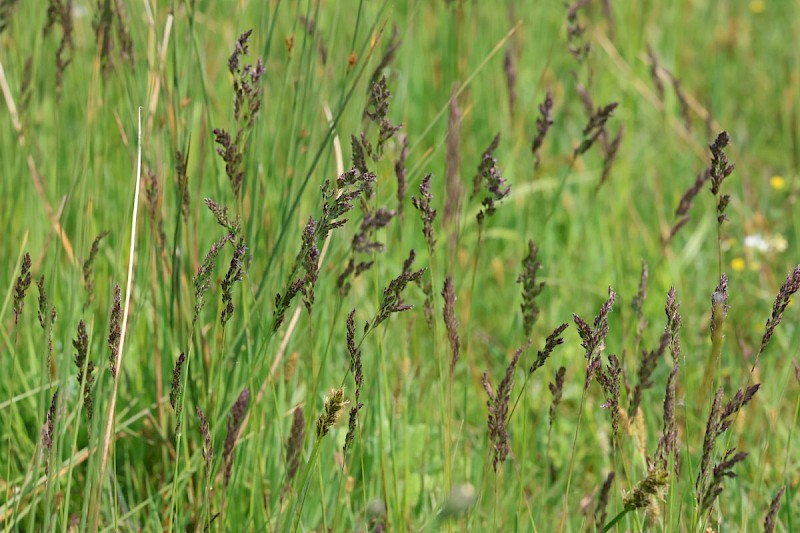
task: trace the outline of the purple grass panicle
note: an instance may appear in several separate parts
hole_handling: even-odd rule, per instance
[[[114,298],[110,315],[109,326],[108,345],[110,350],[109,357],[109,368],[113,378],[117,378],[117,363],[121,338],[122,309],[121,308],[121,294],[119,284],[115,284],[114,291]]]
[[[423,179],[419,187],[420,197],[412,197],[412,204],[420,213],[423,224],[423,233],[425,237],[430,255],[434,254],[436,241],[434,234],[433,224],[436,217],[437,211],[431,207],[433,198],[430,189],[430,181],[432,176],[429,172]]]
[[[764,520],[764,533],[773,533],[776,524],[775,522],[781,506],[781,500],[784,494],[786,487],[782,485],[771,501],[770,506]]]
[[[542,268],[542,264],[538,260],[538,248],[531,239],[528,242],[528,253],[522,261],[522,271],[515,282],[522,284],[522,302],[520,306],[523,318],[523,330],[526,336],[530,337],[534,325],[539,317],[540,310],[536,300],[543,290],[545,283],[537,281],[538,270]]]
[[[459,325],[455,310],[455,304],[457,299],[452,276],[447,276],[443,284],[442,295],[444,301],[443,310],[443,319],[447,333],[448,341],[450,348],[450,372],[452,376],[459,358],[460,352],[460,339],[458,331]]]
[[[487,405],[488,409],[488,416],[487,423],[489,431],[489,438],[492,444],[493,454],[492,466],[494,471],[498,471],[498,466],[504,462],[510,452],[510,445],[507,425],[509,416],[508,407],[514,381],[514,372],[521,355],[530,345],[530,340],[527,345],[517,349],[511,361],[507,367],[503,378],[495,391],[490,382],[487,372],[482,374],[482,383],[488,397]]]
[[[287,486],[294,479],[299,468],[302,456],[305,433],[305,422],[302,407],[296,407],[293,412],[293,419],[286,445],[285,456],[286,454],[287,482]]]
[[[510,195],[511,187],[503,177],[497,165],[497,161],[494,155],[494,151],[498,148],[500,140],[500,133],[498,133],[482,155],[481,162],[478,167],[478,171],[473,180],[473,184],[472,197],[477,196],[481,189],[481,184],[483,184],[485,190],[485,194],[481,204],[483,207],[477,214],[477,220],[478,224],[482,224],[486,217],[490,217],[495,213],[496,209],[495,203],[500,201]]]
[[[19,321],[19,317],[20,317],[24,307],[24,300],[28,289],[32,280],[31,269],[31,259],[29,253],[24,254],[20,269],[20,273],[16,280],[14,288],[13,304],[14,316],[14,320],[15,326]]]
[[[86,299],[83,306],[84,311],[89,307],[94,300],[94,262],[99,251],[99,246],[101,241],[111,233],[108,231],[104,231],[96,236],[91,246],[89,254],[82,266],[83,285],[86,292]]]
[[[244,388],[231,408],[227,423],[227,433],[223,448],[224,480],[224,487],[228,487],[232,473],[235,448],[250,400],[250,393],[249,388]]]
[[[555,122],[552,115],[554,102],[551,91],[547,90],[544,101],[539,106],[539,116],[536,121],[536,134],[532,143],[531,150],[534,157],[534,168],[538,168],[541,162],[541,158],[540,151],[544,143],[544,141],[550,129]]]
[[[73,346],[76,350],[74,357],[74,363],[77,368],[77,380],[83,396],[83,402],[87,417],[90,427],[93,414],[93,394],[94,376],[93,374],[95,366],[91,360],[88,360],[88,336],[84,320],[80,320],[78,326],[76,338],[72,342]]]
[[[785,311],[790,302],[791,298],[800,288],[800,265],[798,265],[787,277],[776,296],[773,306],[771,315],[765,324],[765,330],[761,342],[759,352],[759,356],[764,352],[777,327],[781,322]]]

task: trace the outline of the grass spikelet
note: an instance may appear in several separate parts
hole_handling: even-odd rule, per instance
[[[350,371],[353,376],[355,387],[355,401],[349,412],[348,429],[345,439],[343,451],[346,453],[352,446],[355,436],[358,413],[364,405],[361,402],[361,394],[363,385],[362,350],[355,344],[355,308],[348,315],[346,324],[347,330],[346,337],[350,363]]]
[[[757,359],[765,350],[777,327],[781,322],[785,311],[791,300],[791,298],[800,288],[800,265],[798,265],[787,277],[776,296],[773,306],[771,315],[766,321]]]
[[[244,158],[248,137],[254,126],[262,104],[263,92],[263,83],[262,79],[265,73],[265,69],[262,58],[258,58],[255,64],[240,65],[240,57],[249,53],[249,47],[248,42],[253,30],[247,30],[237,39],[234,50],[228,60],[228,69],[233,78],[235,132],[233,136],[226,130],[219,128],[214,129],[215,142],[218,146],[217,151],[225,163],[225,171],[235,196],[240,196],[244,175]]]
[[[434,234],[433,223],[436,217],[437,212],[431,205],[433,197],[430,191],[430,181],[432,176],[429,172],[423,179],[419,187],[420,197],[412,197],[412,204],[420,213],[423,224],[423,233],[425,237],[431,257],[435,250],[436,240]]]
[[[670,348],[673,364],[667,380],[663,410],[662,431],[655,456],[660,465],[664,470],[668,470],[670,458],[674,453],[674,470],[678,476],[679,452],[677,445],[677,427],[675,415],[677,382],[676,383],[680,360],[680,341],[678,335],[681,321],[674,286],[668,293],[665,309],[667,317],[667,324],[665,328],[665,335],[669,335],[668,344]]]
[[[173,368],[170,392],[170,405],[176,410],[178,409],[180,404],[179,400],[181,392],[181,387],[183,367],[186,360],[185,352],[181,352]],[[180,419],[179,415],[177,419]]]
[[[203,443],[202,454],[205,462],[206,476],[206,480],[210,479],[212,460],[213,462],[213,448],[211,439],[211,435],[208,422],[199,405],[196,409],[196,413],[198,417],[200,433],[203,439]]]
[[[233,236],[229,233],[213,244],[210,248],[193,278],[193,283],[195,291],[195,303],[192,324],[196,324],[200,313],[205,306],[205,295],[209,288],[216,258],[226,243],[233,240]]]
[[[549,431],[551,431],[556,419],[557,410],[563,395],[563,384],[564,386],[566,368],[562,366],[558,368],[554,376],[554,380],[547,385],[552,396],[552,400],[549,411]]]
[[[93,415],[93,405],[94,363],[88,359],[88,337],[85,324],[82,319],[79,323],[76,337],[72,342],[73,346],[76,350],[74,357],[74,363],[77,368],[77,380],[81,391],[82,389],[84,407],[86,411],[87,418],[90,426]]]
[[[764,533],[773,533],[776,524],[775,521],[781,506],[781,498],[783,497],[786,487],[782,486],[776,493],[772,500],[764,521]]]
[[[690,188],[685,191],[680,200],[675,212],[677,220],[671,229],[668,236],[666,237],[665,242],[669,242],[690,219],[688,212],[693,204],[695,198],[702,189],[703,186],[710,176],[710,170],[706,169],[697,175],[693,184]]]
[[[57,373],[56,363],[54,357],[54,349],[52,332],[53,326],[57,318],[57,312],[54,306],[49,307],[49,302],[47,293],[44,284],[46,278],[42,274],[37,281],[38,297],[38,317],[40,325],[44,332],[47,340],[49,373],[51,380],[54,379]]]
[[[712,154],[712,158],[709,168],[709,179],[711,183],[711,192],[717,199],[717,209],[718,259],[721,271],[722,265],[722,239],[721,228],[724,221],[728,220],[725,213],[730,200],[730,195],[720,193],[720,189],[723,182],[734,171],[735,165],[730,163],[724,150],[730,143],[730,136],[725,130],[719,134],[715,140],[709,147]]]
[[[15,283],[14,290],[13,304],[14,316],[14,321],[15,325],[18,323],[24,307],[24,300],[32,279],[31,272],[31,259],[29,253],[26,252],[23,258],[20,269],[20,273]]]
[[[190,211],[190,197],[188,185],[188,177],[187,173],[188,165],[188,152],[176,151],[175,157],[176,161],[175,168],[176,172],[177,188],[180,193],[181,205],[181,213],[185,224],[188,224]]]
[[[220,205],[210,198],[205,198],[204,203],[214,216],[219,224],[226,229],[234,238],[239,235],[241,228],[241,222],[239,216],[233,217],[229,216],[228,208]]]
[[[538,248],[531,239],[528,242],[528,253],[522,261],[522,271],[519,275],[516,281],[522,284],[522,302],[520,306],[523,318],[523,330],[526,336],[530,336],[534,325],[539,317],[540,310],[536,300],[543,290],[545,283],[537,281],[537,271],[542,268],[542,264],[538,260]]]
[[[574,151],[574,156],[576,157],[587,152],[601,136],[605,134],[605,128],[606,122],[610,119],[618,105],[615,101],[605,106],[597,108],[591,115],[586,125],[583,130],[583,138],[580,144]]]
[[[728,309],[728,281],[726,275],[722,274],[717,286],[712,294],[711,305],[710,337],[712,342],[711,350],[709,354],[704,373],[705,378],[701,393],[703,397],[712,385],[721,356],[724,337],[724,322],[727,317]]]
[[[413,306],[406,304],[403,299],[403,294],[408,284],[412,282],[418,282],[422,277],[426,269],[424,268],[414,271],[410,269],[416,256],[415,251],[411,249],[408,259],[404,262],[403,271],[399,276],[392,280],[388,286],[383,290],[383,298],[379,310],[368,329],[374,329],[393,314],[406,311],[412,308]]]
[[[443,310],[443,319],[447,333],[448,341],[450,348],[450,372],[452,376],[459,358],[460,352],[460,339],[458,331],[459,323],[455,313],[455,305],[457,298],[455,292],[452,276],[448,276],[443,283],[442,296],[444,301]]]
[[[650,76],[656,91],[659,100],[663,103],[665,95],[665,88],[659,73],[662,69],[657,56],[651,45],[647,43],[646,51],[650,67]]]
[[[292,277],[283,294],[278,293],[275,298],[275,308],[273,320],[273,332],[281,325],[292,301],[297,294],[302,294],[305,307],[310,316],[315,299],[315,286],[318,281],[320,252],[317,245],[318,239],[324,239],[331,230],[342,225],[345,221],[337,220],[337,217],[351,207],[351,203],[339,213],[337,203],[330,207],[326,201],[325,212],[319,222],[310,217],[309,218],[303,232],[301,248],[295,260]],[[305,272],[300,278],[298,273],[301,269]],[[340,214],[334,214],[330,209],[335,210]]]
[[[542,350],[538,351],[536,360],[532,364],[528,371],[529,376],[537,370],[543,366],[547,360],[552,354],[555,348],[564,343],[563,332],[568,328],[568,323],[562,323],[549,334],[546,339],[545,345]]]
[[[699,473],[695,485],[698,490],[698,502],[702,503],[703,488],[705,484],[708,473],[711,467],[712,454],[716,437],[719,431],[719,421],[723,390],[722,386],[717,391],[713,399],[706,425]]]
[[[510,449],[508,430],[508,406],[514,382],[514,372],[521,355],[529,344],[517,349],[511,361],[507,367],[503,378],[495,391],[491,384],[487,372],[482,374],[482,383],[489,399],[487,400],[488,414],[487,424],[489,431],[489,438],[492,445],[492,465],[495,472],[508,456]]]
[[[644,479],[637,483],[634,487],[623,499],[623,504],[626,511],[631,511],[641,509],[645,509],[649,512],[657,511],[659,500],[663,497],[663,493],[667,485],[668,475],[666,471],[657,467],[650,466]],[[609,523],[605,526],[604,531],[610,531]]]
[[[722,490],[721,483],[725,477],[735,477],[732,471],[733,466],[745,458],[748,453],[742,452],[734,454],[734,449],[727,450],[721,462],[711,468],[712,456],[717,438],[729,428],[732,422],[731,417],[735,414],[754,397],[761,385],[756,384],[743,391],[739,389],[731,400],[722,406],[723,388],[719,388],[713,400],[706,427],[699,470],[695,485],[697,492],[698,507],[701,513],[711,509],[716,499]]]
[[[287,485],[291,483],[297,473],[302,455],[305,430],[305,424],[302,407],[296,407],[293,413],[293,420],[289,435],[286,444],[286,451]]]
[[[42,436],[41,441],[44,449],[51,450],[53,443],[55,419],[58,397],[58,389],[56,389],[51,398],[51,402],[46,415],[46,419],[42,431]]]
[[[227,423],[227,432],[223,450],[224,476],[224,485],[227,489],[231,478],[235,447],[250,399],[250,392],[248,388],[244,388],[233,405],[230,412]]]
[[[742,461],[748,456],[748,452],[741,452],[735,453],[735,448],[731,448],[726,451],[722,460],[714,466],[711,478],[705,489],[704,493],[700,497],[700,513],[702,514],[707,511],[710,516],[714,503],[723,490],[722,482],[727,478],[735,478],[736,475],[733,469],[736,464]]]
[[[109,328],[108,345],[110,349],[109,358],[109,366],[112,377],[116,378],[117,372],[116,364],[118,356],[121,337],[121,330],[122,316],[120,287],[115,283],[114,294],[114,298],[109,323]]]
[[[593,326],[591,326],[576,314],[573,314],[573,318],[578,330],[579,335],[581,339],[587,361],[591,361],[605,349],[605,340],[609,330],[608,318],[611,311],[616,300],[616,294],[610,286],[608,292],[608,297],[594,320]]]
[[[582,64],[587,58],[591,48],[588,40],[585,35],[586,31],[586,25],[581,23],[578,17],[578,12],[589,4],[591,0],[577,0],[571,4],[567,5],[567,49],[579,65]]]
[[[367,105],[363,114],[370,119],[378,128],[378,138],[373,149],[371,142],[370,144],[366,139],[366,135],[363,131],[361,135],[361,144],[367,155],[369,156],[376,162],[380,160],[383,154],[385,143],[394,136],[396,132],[402,128],[402,124],[394,125],[388,120],[389,104],[391,96],[385,77],[382,74],[377,80],[372,82]]]
[[[156,172],[147,166],[145,166],[145,190],[146,206],[149,218],[151,222],[151,231],[157,241],[159,249],[166,249],[166,236],[163,223],[163,218],[160,211],[159,204],[159,200],[161,196],[161,189]]]
[[[232,291],[234,283],[242,280],[245,273],[244,269],[245,257],[247,248],[241,240],[236,246],[231,260],[230,265],[225,277],[221,283],[223,308],[220,318],[220,325],[224,328],[227,322],[232,316],[234,312],[233,297]]]
[[[41,431],[41,441],[42,453],[45,458],[45,476],[49,477],[49,471],[50,455],[52,451],[55,434],[56,413],[58,403],[59,389],[57,388],[53,394],[51,400],[46,416],[45,422]]]
[[[628,411],[629,417],[634,417],[642,400],[643,392],[653,386],[651,379],[652,374],[659,361],[663,356],[669,344],[671,337],[669,330],[666,328],[660,339],[659,345],[654,350],[641,350],[641,357],[637,371],[638,380],[631,397]]]
[[[621,364],[616,355],[610,354],[608,358],[609,362],[605,369],[600,368],[596,376],[600,384],[603,389],[606,401],[601,407],[607,409],[611,412],[612,424],[612,435],[616,437],[617,435],[620,417],[619,403],[620,389],[620,378],[622,370]]]
[[[600,182],[598,184],[598,188],[604,185],[608,180],[614,163],[617,157],[624,135],[624,125],[620,125],[618,132],[608,144],[605,150],[603,161],[603,165]]]
[[[83,282],[86,293],[86,299],[83,307],[84,311],[89,307],[94,300],[94,271],[93,267],[94,261],[99,251],[99,245],[102,239],[109,235],[110,231],[103,231],[95,238],[91,246],[89,255],[84,262],[82,268]]]
[[[331,429],[336,423],[342,414],[342,410],[347,403],[344,398],[344,390],[341,388],[331,390],[325,399],[323,412],[318,418],[316,424],[316,433],[318,440],[328,434]]]
[[[534,169],[538,168],[541,162],[541,158],[540,151],[544,143],[544,141],[550,129],[555,122],[552,115],[554,102],[551,91],[547,90],[544,101],[539,106],[539,116],[536,121],[536,134],[532,142],[531,150],[534,158]]]
[[[493,215],[496,209],[495,203],[509,196],[512,187],[506,182],[497,166],[497,161],[494,156],[494,152],[498,147],[500,140],[500,133],[498,133],[484,152],[477,173],[473,179],[473,189],[472,196],[475,197],[480,192],[481,184],[483,183],[486,191],[485,195],[481,203],[483,207],[476,216],[479,225],[483,223],[484,219]]]

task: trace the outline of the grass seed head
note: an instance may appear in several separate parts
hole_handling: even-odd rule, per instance
[[[511,187],[503,177],[497,165],[497,161],[494,155],[494,151],[498,148],[500,140],[500,133],[498,133],[484,152],[477,173],[473,179],[473,189],[472,196],[475,197],[480,191],[481,185],[483,182],[486,193],[481,203],[483,207],[477,214],[477,223],[482,224],[486,217],[492,216],[496,210],[496,203],[510,195]]]
[[[531,150],[535,161],[534,168],[538,168],[540,164],[541,160],[540,150],[548,133],[554,122],[552,114],[554,102],[551,91],[547,90],[544,100],[539,106],[539,116],[536,121],[536,134],[532,142]]]
[[[562,366],[555,372],[554,380],[547,385],[552,396],[553,396],[549,412],[549,424],[551,428],[554,425],[558,406],[562,399],[566,368]]]
[[[206,473],[206,479],[210,479],[212,460],[213,462],[213,449],[210,430],[208,422],[203,412],[198,405],[196,408],[196,413],[198,417],[200,430],[203,441],[203,446],[202,453],[205,461]]]
[[[798,265],[787,277],[775,298],[771,315],[765,325],[765,330],[760,344],[759,355],[763,353],[773,335],[776,328],[781,322],[785,311],[791,300],[791,298],[800,288],[800,265]]]
[[[344,390],[341,388],[331,390],[325,399],[323,412],[319,417],[316,424],[316,430],[317,438],[321,438],[328,434],[330,430],[336,423],[342,414],[342,410],[348,402],[344,398]]]
[[[241,427],[244,421],[246,411],[248,407],[250,398],[250,393],[249,388],[244,388],[233,405],[230,412],[227,423],[227,432],[223,450],[224,476],[224,485],[227,489],[231,478],[235,447]]]
[[[117,374],[117,363],[121,338],[122,309],[121,308],[121,293],[119,285],[115,283],[114,292],[114,298],[110,315],[109,328],[108,345],[110,349],[109,358],[109,366],[112,377],[116,378]]]
[[[286,445],[287,482],[291,482],[294,478],[299,468],[300,462],[302,456],[305,431],[305,423],[302,407],[296,407],[293,413],[293,419],[289,435]]]
[[[423,224],[423,234],[426,240],[430,254],[434,255],[436,240],[434,234],[433,224],[437,214],[436,210],[432,208],[432,202],[433,198],[430,189],[430,181],[432,176],[429,172],[423,179],[419,187],[420,197],[412,197],[412,204],[420,213]]]
[[[72,342],[73,346],[76,350],[74,357],[74,363],[77,368],[77,380],[80,388],[83,394],[83,401],[88,420],[90,424],[93,416],[93,404],[94,364],[91,360],[87,360],[88,354],[88,337],[85,324],[82,319],[79,323],[76,337]]]
[[[15,283],[13,300],[14,320],[15,324],[17,324],[21,315],[24,305],[24,299],[31,282],[32,278],[30,270],[31,268],[31,259],[29,253],[26,252],[21,263],[20,273]]]
[[[542,268],[542,264],[538,260],[538,248],[531,239],[528,242],[528,253],[522,261],[522,271],[519,275],[516,281],[522,284],[522,302],[520,306],[523,318],[523,330],[526,336],[530,336],[540,313],[540,309],[535,299],[540,295],[546,283],[537,281],[538,270]]]
[[[459,359],[460,351],[460,339],[458,331],[459,323],[455,311],[456,296],[452,276],[447,276],[444,282],[442,292],[442,296],[444,301],[443,310],[443,319],[447,333],[448,341],[450,348],[451,355],[450,360],[450,370],[451,376]]]
[[[764,533],[773,533],[776,524],[775,521],[781,506],[781,500],[785,491],[785,486],[781,486],[771,501],[769,509],[765,517],[764,524]]]
[[[84,286],[86,293],[86,299],[83,307],[84,312],[94,300],[94,269],[93,267],[95,259],[99,251],[99,245],[102,239],[109,235],[110,231],[104,231],[97,235],[91,246],[90,252],[82,267],[82,271]]]

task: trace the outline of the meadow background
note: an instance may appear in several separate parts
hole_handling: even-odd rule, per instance
[[[282,2],[1,0],[0,5],[0,270],[5,286],[0,313],[0,522],[5,531],[185,530],[256,531],[581,531],[585,530],[792,531],[800,527],[800,450],[795,437],[800,399],[798,308],[787,304],[800,285],[798,230],[800,91],[800,5],[793,1],[562,2]],[[731,136],[722,154],[736,165],[732,172],[708,148],[723,130]],[[141,177],[135,218],[139,106],[141,110]],[[677,215],[681,198],[695,186],[693,202]],[[709,192],[714,174],[725,176],[716,194]]]

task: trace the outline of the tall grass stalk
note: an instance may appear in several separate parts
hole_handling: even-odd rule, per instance
[[[99,480],[91,526],[91,531],[96,531],[98,527],[102,496],[102,492],[116,416],[116,405],[120,375],[121,375],[125,341],[126,337],[132,292],[133,273],[136,242],[136,234],[142,166],[142,107],[138,106],[138,112],[137,163],[129,250],[127,279],[121,331],[118,349],[116,355],[115,366],[119,371],[113,380],[106,421],[106,425],[101,443],[100,469],[98,479]],[[112,511],[116,521],[116,506]]]

